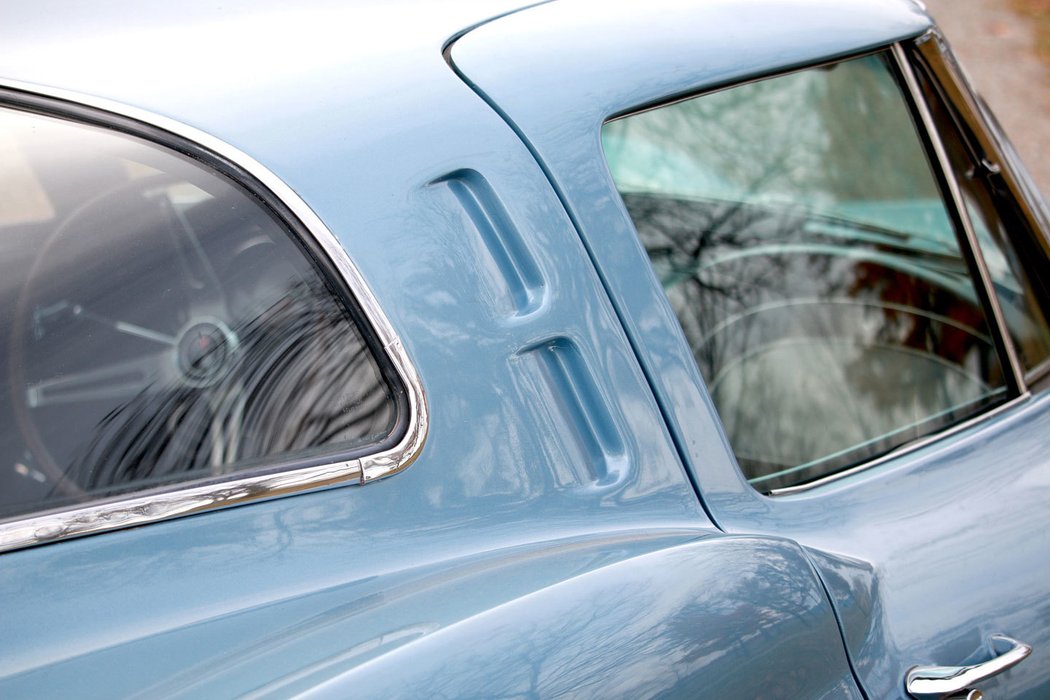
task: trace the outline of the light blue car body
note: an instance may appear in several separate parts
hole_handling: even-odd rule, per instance
[[[239,149],[280,176],[339,238],[392,323],[422,380],[431,417],[425,447],[409,469],[376,483],[328,489],[0,554],[0,697],[589,697],[874,698],[903,696],[907,668],[978,661],[992,634],[1005,633],[1035,646],[1031,659],[980,686],[991,698],[1050,695],[1050,510],[1050,396],[1036,394],[948,438],[805,494],[772,498],[758,494],[742,478],[674,315],[653,275],[601,155],[600,124],[618,113],[692,92],[919,37],[931,20],[907,0],[650,2],[640,6],[559,2],[522,9],[515,2],[357,3],[192,2],[166,6],[117,1],[100,8],[50,0],[4,10],[0,78],[116,102],[189,125]]]

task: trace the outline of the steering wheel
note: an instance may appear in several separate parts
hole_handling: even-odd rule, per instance
[[[16,422],[34,463],[59,493],[78,500],[85,497],[99,470],[91,464],[79,480],[57,462],[38,424],[36,415],[42,408],[116,400],[122,402],[106,418],[142,396],[171,389],[201,391],[218,383],[236,361],[239,343],[231,321],[225,290],[193,231],[167,195],[172,186],[188,181],[183,177],[162,174],[134,179],[104,192],[77,207],[57,225],[34,256],[17,299],[9,342],[9,376]],[[144,322],[136,299],[120,298],[120,294],[134,295],[134,290],[117,292],[127,317],[94,306],[100,293],[113,307],[113,289],[96,290],[119,282],[130,273],[119,266],[140,257],[144,242],[155,251],[175,251],[167,265],[176,267],[177,288],[158,289],[149,297],[180,297],[174,305],[150,301],[158,316]],[[42,379],[31,372],[40,359],[28,355],[29,346],[47,338],[50,328],[60,329],[65,322],[89,323],[97,332],[77,335],[73,367],[60,363],[58,375]],[[88,348],[102,345],[106,360],[93,362]],[[165,279],[171,279],[171,269],[162,271]],[[156,241],[153,236],[167,236],[167,241]]]

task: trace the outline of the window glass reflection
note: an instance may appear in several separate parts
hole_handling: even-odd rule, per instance
[[[937,90],[921,69],[916,76],[934,120],[938,123],[942,141],[991,278],[993,289],[1004,315],[1004,319],[1023,368],[1027,370],[1043,369],[1050,358],[1050,329],[1033,284],[1031,270],[1038,267],[1037,261],[1044,259],[1036,245],[1026,266],[1013,241],[1024,240],[1033,234],[1009,197],[1002,192],[1003,187],[996,187],[997,170],[988,168],[980,162],[979,151],[962,134],[966,133],[956,121]]]
[[[886,57],[877,55],[723,90],[610,122],[602,131],[610,169],[657,274],[680,321],[742,468],[755,486],[764,491],[804,483],[881,454],[973,414],[1006,394],[1003,371],[976,291],[910,115]]]
[[[9,516],[151,486],[312,459],[381,442],[392,432],[398,411],[393,392],[351,316],[286,229],[252,197],[197,162],[129,136],[40,115],[0,109],[0,248],[5,269],[0,278],[0,325],[4,330],[5,371],[0,378],[0,407],[6,428],[0,440],[0,516]]]

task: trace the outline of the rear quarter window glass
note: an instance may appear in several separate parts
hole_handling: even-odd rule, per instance
[[[256,197],[200,162],[133,136],[40,114],[0,108],[0,262],[4,267],[0,279],[3,372],[0,376],[0,517],[7,518],[162,485],[324,461],[331,455],[359,455],[389,441],[399,421],[399,391],[370,346],[367,327],[306,246]]]

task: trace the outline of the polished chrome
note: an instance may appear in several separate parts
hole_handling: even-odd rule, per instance
[[[1050,358],[1046,359],[1028,371],[1026,375],[1026,379],[1030,385],[1042,379],[1048,375],[1050,375]]]
[[[1009,649],[987,662],[966,666],[937,666],[915,667],[909,670],[905,680],[907,693],[918,700],[938,700],[955,696],[971,698],[976,684],[1010,668],[1029,656],[1032,651],[1032,646],[1002,635],[996,635],[991,638],[993,644],[1009,645]]]
[[[994,324],[1005,349],[1006,358],[1013,384],[1021,394],[1025,389],[1024,372],[993,285],[990,272],[984,257],[951,163],[919,86],[905,50],[900,44],[894,44],[893,54],[934,151],[937,163],[945,179],[952,204],[958,215],[967,244],[977,264],[980,284],[985,292],[992,315]]]
[[[1044,228],[1045,214],[1038,213],[1041,208],[1011,167],[1007,167],[1011,159],[1005,151],[1003,143],[993,135],[995,131],[988,122],[988,114],[979,102],[970,80],[962,66],[955,61],[942,34],[934,28],[915,41],[916,50],[931,72],[946,101],[974,138],[985,162],[998,170],[997,175],[1008,191],[1011,202],[1015,204],[1045,256],[1050,256],[1050,238],[1037,234]]]
[[[407,430],[398,444],[386,450],[359,458],[263,475],[235,477],[217,483],[197,484],[189,483],[158,492],[118,498],[0,523],[0,552],[193,514],[199,512],[355,482],[366,483],[395,473],[412,464],[422,449],[430,422],[423,385],[400,340],[359,271],[333,233],[289,186],[262,164],[236,148],[211,135],[171,119],[141,109],[78,93],[2,79],[0,89],[47,98],[130,119],[185,139],[224,158],[251,175],[287,207],[318,244],[352,294],[407,391]]]

